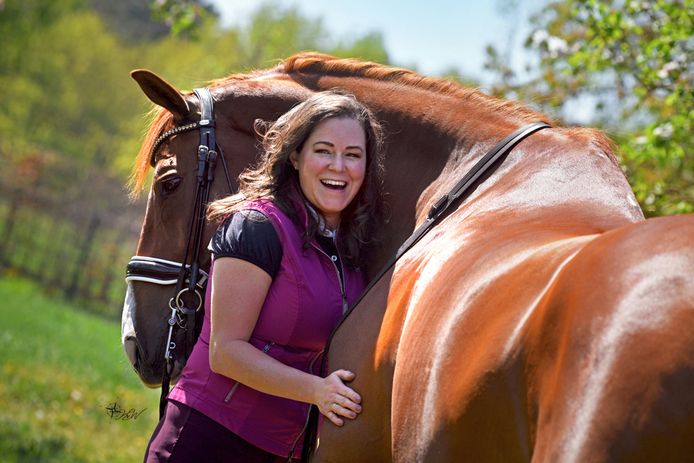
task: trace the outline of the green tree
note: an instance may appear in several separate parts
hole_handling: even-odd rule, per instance
[[[76,11],[33,31],[24,41],[25,52],[16,63],[3,67],[0,77],[0,85],[7,93],[4,99],[7,108],[0,116],[0,131],[3,135],[3,151],[17,155],[35,149],[54,151],[73,158],[91,161],[97,152],[108,153],[114,135],[118,134],[121,116],[126,102],[118,98],[118,90],[123,88],[121,75],[129,67],[125,62],[127,55],[112,36],[104,32],[104,25],[98,16],[88,11]]]
[[[43,97],[42,81],[34,78],[35,72],[32,68],[32,57],[34,50],[39,50],[42,44],[35,33],[50,27],[66,14],[77,10],[84,6],[84,2],[79,0],[60,2],[53,2],[46,0],[8,0],[0,3],[0,37],[4,38],[0,42],[0,100],[3,106],[0,116],[0,154],[3,158],[26,151],[30,145],[32,125],[26,125],[32,120],[32,104]]]
[[[0,88],[4,108],[0,113],[0,155],[18,165],[49,163],[54,159],[70,158],[86,168],[94,163],[125,179],[138,149],[145,123],[140,116],[150,107],[128,75],[129,71],[136,68],[150,68],[181,88],[204,85],[211,79],[254,68],[270,66],[278,60],[307,49],[386,62],[388,57],[380,34],[372,33],[341,41],[330,36],[320,19],[308,18],[296,8],[283,8],[273,3],[263,5],[253,13],[247,25],[222,29],[214,12],[201,1],[174,0],[149,2],[151,8],[191,8],[209,12],[198,16],[190,33],[177,33],[173,27],[168,34],[161,35],[161,25],[141,17],[143,11],[114,6],[104,0],[67,0],[63,3],[44,0],[8,0],[0,3],[0,33],[14,39],[0,41]],[[3,178],[13,180],[12,169],[8,169]],[[136,29],[152,27],[151,32]]]
[[[200,31],[209,18],[217,16],[216,10],[203,1],[197,0],[150,0],[150,6],[153,17],[167,24],[170,28],[171,33],[177,37],[190,38],[197,39]]]
[[[359,58],[388,64],[389,60],[381,34],[376,32],[367,33],[349,40],[340,40],[330,36],[321,18],[309,18],[297,7],[283,7],[275,2],[269,2],[262,5],[252,14],[250,23],[246,29],[240,32],[246,64],[252,68],[265,67],[274,63],[278,60],[301,51],[319,51],[338,56]]]
[[[621,160],[634,190],[646,214],[657,215],[690,212],[694,210],[694,139],[691,134],[694,117],[694,0],[660,0],[638,1],[602,0],[551,1],[531,19],[533,30],[525,42],[526,47],[534,52],[537,60],[528,66],[530,78],[520,78],[508,65],[499,51],[489,46],[487,67],[497,73],[497,83],[492,91],[498,95],[530,101],[556,116],[571,121],[571,115],[578,108],[592,116],[590,123],[604,127],[618,143]]]

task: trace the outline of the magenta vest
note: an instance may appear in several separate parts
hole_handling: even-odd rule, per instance
[[[344,266],[345,287],[343,296],[337,269],[330,257],[324,253],[317,243],[312,243],[307,249],[303,248],[302,230],[274,204],[267,200],[250,202],[246,208],[260,211],[266,215],[274,227],[284,250],[279,271],[272,282],[249,343],[281,362],[306,372],[318,374],[324,348],[332,331],[342,316],[344,307],[354,303],[364,287],[364,277],[360,271]],[[178,382],[168,397],[198,410],[257,447],[277,455],[297,457],[301,455],[304,429],[308,418],[309,404],[265,394],[211,371],[209,364],[210,313],[211,283],[207,287],[205,302],[205,316],[200,336]],[[306,208],[302,204],[297,210],[301,222],[307,224]],[[214,265],[213,260],[210,270],[211,276]]]

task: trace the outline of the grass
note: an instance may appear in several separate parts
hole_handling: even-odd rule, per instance
[[[38,286],[25,280],[4,276],[0,280],[0,345],[3,349],[0,366],[0,460],[7,462],[124,462],[141,461],[149,438],[157,422],[158,391],[148,389],[142,385],[126,359],[121,346],[119,324],[79,310],[63,302],[55,301],[43,295]],[[112,419],[106,408],[115,402],[123,409],[145,410],[135,419],[125,421]]]

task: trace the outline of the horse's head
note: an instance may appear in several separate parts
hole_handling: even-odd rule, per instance
[[[288,88],[268,90],[268,86],[259,86],[241,79],[233,85],[212,85],[209,110],[214,112],[215,124],[207,124],[200,118],[207,118],[200,95],[181,92],[150,71],[138,70],[131,74],[148,98],[161,107],[141,149],[134,174],[134,188],[140,188],[150,165],[155,169],[136,255],[128,265],[127,287],[122,320],[122,341],[126,354],[143,382],[152,388],[161,384],[167,346],[172,347],[169,367],[172,379],[178,376],[197,336],[201,325],[202,310],[193,311],[202,305],[210,259],[206,248],[216,225],[204,222],[205,195],[211,200],[227,195],[236,188],[237,175],[255,160],[257,150],[254,123],[257,118],[273,120],[309,93]],[[199,187],[200,147],[206,145],[207,151],[217,151],[216,159],[209,159],[203,175],[203,186]],[[188,270],[178,281],[183,262]],[[212,138],[210,145],[210,128],[216,125]]]

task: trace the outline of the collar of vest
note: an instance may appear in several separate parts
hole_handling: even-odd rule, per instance
[[[318,223],[319,229],[319,233],[323,236],[334,238],[337,236],[339,229],[335,231],[330,230],[326,227],[324,218],[316,211],[314,206],[310,203],[298,186],[296,184],[291,195],[290,193],[290,200],[297,214],[298,220],[303,226],[305,231],[308,227],[309,223],[309,215],[313,216]]]

